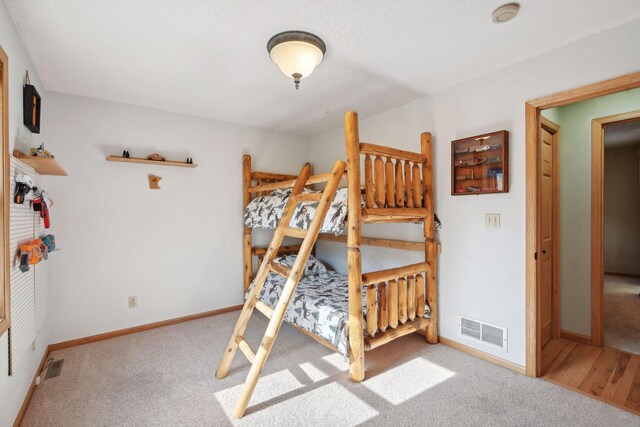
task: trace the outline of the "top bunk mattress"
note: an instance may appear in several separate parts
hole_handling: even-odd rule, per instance
[[[268,195],[257,197],[248,204],[244,212],[244,225],[251,228],[275,229],[278,225],[290,196],[292,189],[276,189]],[[339,236],[346,228],[346,219],[348,211],[348,188],[338,188],[321,228],[321,233],[332,233]],[[289,225],[290,227],[308,229],[319,202],[303,202],[298,204]],[[434,212],[435,229],[441,228],[441,222]],[[304,194],[313,192],[307,189],[303,189]],[[364,203],[362,199],[361,204],[364,208]]]
[[[289,199],[292,189],[287,187],[286,189],[278,189],[265,196],[258,197],[252,200],[247,206],[244,213],[244,220],[245,226],[253,228],[275,229],[278,225],[284,209]],[[347,206],[348,192],[347,188],[340,188],[336,193],[321,228],[321,233],[341,234],[345,228],[345,222],[348,210]],[[303,202],[298,204],[289,225],[290,227],[308,229],[319,202]],[[308,193],[312,191],[306,189],[302,192]]]

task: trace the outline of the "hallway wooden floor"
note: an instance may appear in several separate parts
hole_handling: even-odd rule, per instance
[[[543,348],[543,378],[559,385],[582,393],[640,415],[640,356],[606,347],[599,348],[563,339],[553,339]]]

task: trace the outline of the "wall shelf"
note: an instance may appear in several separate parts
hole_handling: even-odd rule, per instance
[[[15,158],[33,168],[38,174],[43,175],[63,176],[67,176],[66,172],[54,158],[48,158],[32,156],[28,156],[18,150],[14,150],[13,155]]]
[[[194,168],[198,166],[197,164],[177,161],[172,161],[166,160],[164,161],[148,160],[145,158],[139,158],[131,157],[127,158],[120,156],[108,156],[107,161],[119,162],[128,163],[132,163],[147,164],[159,166],[168,166],[181,167]]]

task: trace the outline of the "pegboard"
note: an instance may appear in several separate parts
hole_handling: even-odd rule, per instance
[[[46,190],[46,179],[35,173],[34,169],[11,156],[10,161],[10,223],[9,227],[10,285],[10,312],[11,316],[9,358],[9,374],[25,360],[25,355],[32,351],[32,343],[37,340],[38,330],[42,328],[47,315],[47,286],[48,278],[46,261],[31,267],[29,272],[22,272],[19,268],[19,247],[46,233],[41,219],[38,212],[33,211],[31,203],[17,204],[13,202],[16,175],[22,173],[32,177],[37,187]]]

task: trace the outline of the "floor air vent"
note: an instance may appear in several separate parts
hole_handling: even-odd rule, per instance
[[[507,350],[507,329],[502,327],[497,326],[462,316],[459,316],[459,330],[461,335],[501,349],[506,352]]]
[[[56,360],[52,362],[47,370],[46,377],[45,375],[45,380],[52,378],[58,377],[60,375],[64,360],[65,359],[59,359],[61,360]]]

